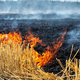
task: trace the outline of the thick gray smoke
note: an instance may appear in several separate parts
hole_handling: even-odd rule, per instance
[[[56,19],[62,19],[66,18],[75,19],[79,19],[80,21],[80,3],[78,2],[65,2],[53,1],[43,0],[45,1],[37,0],[27,0],[29,1],[21,0],[23,1],[17,0],[13,1],[5,0],[6,1],[2,0],[4,1],[0,1],[0,19],[11,20],[13,20],[12,24],[12,28],[10,29],[14,30],[12,29],[17,28],[18,24],[18,22],[14,19],[43,19],[41,20],[46,19],[46,20],[49,19],[47,20],[53,19],[51,20]],[[80,46],[80,26],[79,24],[74,26],[76,27],[68,32],[67,33],[68,37],[69,35],[69,39],[66,41],[70,44],[73,44],[77,42],[78,42]],[[61,25],[64,24],[66,25],[66,23],[62,22],[64,23],[60,23]],[[30,23],[29,21],[25,22],[29,24]],[[60,0],[62,1],[64,0]],[[65,0],[67,1],[69,0]],[[58,22],[57,24],[59,24]],[[70,22],[69,23],[70,25]]]
[[[56,19],[61,18],[59,19],[64,18],[78,18],[78,17],[80,13],[80,3],[76,2],[61,2],[47,1],[46,0],[44,1],[31,0],[25,1],[26,0],[22,1],[9,1],[5,0],[7,1],[0,1],[0,13],[5,13],[9,14],[7,13],[12,14],[23,14],[21,15],[17,15],[19,16],[14,15],[14,17],[11,15],[12,16],[8,15],[10,16],[5,16],[5,19],[11,19],[9,18],[13,19],[14,18],[19,19],[23,18],[24,19]],[[0,18],[2,17],[3,19],[4,15],[0,17]]]

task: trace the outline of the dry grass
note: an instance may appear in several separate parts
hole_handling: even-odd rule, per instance
[[[6,79],[7,80],[66,80],[64,79],[71,80],[79,80],[80,76],[80,64],[79,64],[79,68],[78,65],[78,60],[76,59],[75,58],[76,54],[80,51],[78,50],[73,58],[73,59],[66,60],[66,68],[64,68],[64,67],[59,59],[56,60],[60,63],[60,64],[62,68],[62,71],[60,71],[64,74],[62,76],[58,76],[58,74],[49,73],[47,72],[48,73],[44,72],[45,71],[41,68],[39,68],[35,65],[37,64],[34,64],[34,59],[35,57],[34,52],[33,50],[33,55],[34,57],[32,57],[31,53],[31,49],[29,48],[29,44],[26,48],[22,48],[24,47],[24,44],[22,45],[16,43],[16,44],[15,46],[13,42],[13,46],[10,46],[10,44],[4,45],[2,44],[4,43],[1,43],[0,48],[0,79],[2,80]],[[73,48],[72,46],[71,55],[72,53]],[[74,73],[74,75],[70,75],[72,74],[73,71]],[[79,63],[80,63],[80,61],[79,59]]]
[[[64,67],[59,59],[56,59],[59,63],[62,68],[62,71],[58,73],[60,74],[62,72],[63,73],[61,77],[61,80],[66,80],[64,79],[69,80],[80,80],[80,60],[76,59],[75,57],[78,53],[80,50],[79,48],[71,60],[71,57],[73,49],[73,44],[72,46],[71,53],[69,59],[70,60],[66,60],[66,67],[64,69]]]

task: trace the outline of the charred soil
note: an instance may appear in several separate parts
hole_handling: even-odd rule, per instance
[[[26,36],[24,35],[28,34],[28,30],[30,30],[33,35],[39,37],[41,40],[42,38],[43,43],[42,44],[44,45],[42,45],[38,43],[37,42],[36,46],[33,48],[41,54],[48,45],[51,46],[52,46],[52,42],[57,40],[57,38],[61,36],[66,28],[67,32],[64,39],[64,42],[60,49],[58,50],[56,58],[60,59],[62,63],[64,66],[65,68],[65,60],[68,59],[68,58],[70,54],[72,43],[74,46],[73,54],[72,56],[74,55],[78,48],[79,50],[80,46],[80,33],[78,33],[77,32],[79,30],[80,32],[80,20],[68,19],[63,19],[59,20],[57,19],[55,20],[0,20],[0,33],[10,33],[8,32],[15,30],[13,31],[21,32],[22,36]],[[56,59],[54,59],[52,63],[48,65],[46,65],[43,67],[44,71],[49,72],[57,73],[61,71],[62,69]],[[78,34],[78,36],[76,35],[76,36],[74,34],[72,36],[74,36],[76,37],[74,38],[72,37],[71,36],[72,33],[69,33],[72,31],[76,31],[76,33],[77,34]],[[80,51],[76,57],[79,58],[80,58]]]

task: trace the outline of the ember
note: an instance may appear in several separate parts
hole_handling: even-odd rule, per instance
[[[39,37],[34,37],[33,33],[32,35],[30,31],[28,33],[30,34],[25,36],[25,41],[22,41],[21,33],[17,34],[19,33],[14,32],[10,32],[7,34],[0,34],[0,42],[1,42],[4,44],[2,45],[9,44],[12,46],[14,45],[12,44],[16,45],[16,43],[21,44],[24,42],[26,44],[27,43],[28,44],[29,42],[30,45],[31,53],[33,60],[34,58],[34,63],[37,64],[37,67],[41,67],[47,65],[52,62],[51,59],[54,59],[56,57],[58,49],[61,47],[64,41],[64,36],[66,33],[66,29],[62,36],[58,38],[55,42],[52,43],[52,46],[49,46],[45,49],[47,50],[43,50],[45,51],[41,54],[43,55],[39,54],[35,49],[34,51],[34,46],[38,43],[42,44],[42,40],[39,39]],[[25,46],[26,52],[27,50],[27,49]],[[24,53],[22,56],[24,57]],[[25,53],[27,54],[27,52]],[[35,54],[35,58],[34,56]]]

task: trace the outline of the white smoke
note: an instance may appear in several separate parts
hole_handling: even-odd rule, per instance
[[[43,1],[35,0],[31,1],[33,0],[22,0],[24,1],[16,0],[9,0],[11,1],[7,0],[2,0],[4,1],[0,1],[0,14],[6,13],[9,14],[7,13],[12,14],[22,14],[27,16],[22,16],[18,17],[15,18],[17,19],[22,19],[20,18],[27,19],[41,19],[45,18],[46,20],[46,17],[42,14],[51,14],[50,17],[51,15],[51,19],[65,18],[69,18],[71,15],[72,14],[76,14],[74,15],[80,14],[80,3],[65,2],[64,3],[62,2],[58,2],[43,0],[45,1],[41,0]],[[16,17],[12,17],[10,18],[13,19]],[[10,16],[6,18],[9,19],[10,17]],[[48,16],[47,18],[49,18]],[[71,18],[73,18],[72,16]],[[28,15],[29,14],[31,15]]]
[[[47,0],[43,1],[33,1],[35,0],[31,1],[19,1],[21,0],[12,1],[4,0],[6,1],[2,0],[5,2],[0,2],[0,12],[3,11],[6,13],[16,13],[31,14],[35,14],[39,13],[48,14],[52,13],[63,14],[79,13],[80,13],[80,8],[79,10],[80,5],[79,7],[80,4],[74,3],[61,3],[57,2],[55,3],[51,1],[45,1]],[[6,2],[7,1],[9,2]]]
[[[67,33],[68,37],[69,35],[68,43],[71,44],[76,43],[76,42],[80,43],[80,25],[78,24],[79,25],[75,25],[75,29],[68,32]],[[74,27],[74,26],[73,25],[73,27]]]

